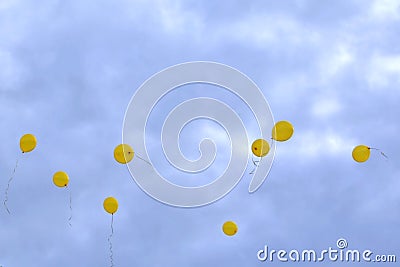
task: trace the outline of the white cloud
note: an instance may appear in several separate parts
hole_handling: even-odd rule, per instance
[[[166,1],[162,0],[121,0],[121,5],[112,5],[110,12],[116,11],[120,13],[121,18],[125,19],[127,23],[120,25],[128,28],[136,25],[140,25],[139,29],[148,33],[156,33],[161,38],[166,38],[162,34],[164,33],[171,36],[182,35],[187,35],[193,38],[199,38],[203,36],[204,22],[202,17],[196,12],[185,7],[184,2],[177,0]],[[81,7],[82,3],[79,3],[79,7]],[[103,10],[101,7],[99,10]]]
[[[341,105],[337,98],[333,97],[323,96],[325,97],[318,98],[313,104],[311,108],[311,112],[315,117],[324,118],[328,117],[335,114],[341,110]]]
[[[294,136],[293,141],[287,143],[288,145],[284,146],[280,146],[278,150],[280,154],[281,153],[286,154],[285,156],[289,156],[305,160],[306,162],[310,159],[319,157],[332,156],[337,156],[341,155],[346,156],[350,155],[355,143],[357,143],[353,139],[339,135],[339,134],[319,129],[310,130],[301,132],[295,132]]]
[[[0,61],[1,65],[0,74],[0,91],[7,90],[11,90],[16,87],[17,83],[20,82],[24,72],[24,70],[22,67],[9,51],[3,50],[0,49]]]
[[[296,21],[289,17],[279,16],[268,14],[257,15],[251,15],[236,21],[228,25],[225,24],[220,28],[216,30],[217,35],[223,38],[233,38],[239,41],[244,42],[249,45],[264,46],[268,44],[289,43],[316,43],[319,39],[319,35],[315,32],[303,27]]]
[[[369,84],[371,88],[375,88],[386,87],[394,84],[397,86],[391,89],[399,90],[400,82],[400,55],[382,56],[384,55],[376,55],[371,58],[369,66],[367,72],[367,79]]]
[[[16,5],[19,1],[15,0],[3,0],[1,1],[0,2],[0,10],[5,9],[7,9],[11,7]]]
[[[200,17],[195,13],[183,8],[180,1],[171,1],[167,2],[163,1],[157,1],[156,9],[158,13],[160,21],[164,29],[168,33],[177,34],[186,33],[190,33],[195,34],[202,30],[202,23]]]
[[[400,18],[400,1],[398,0],[375,0],[371,7],[371,11],[370,11],[374,18],[386,20],[389,19],[396,19],[396,20]]]
[[[354,56],[350,48],[350,45],[345,43],[338,43],[332,53],[328,54],[323,63],[323,66],[321,66],[321,69],[325,70],[326,75],[331,76],[329,77],[333,76],[345,68],[347,65],[352,63],[354,59]]]

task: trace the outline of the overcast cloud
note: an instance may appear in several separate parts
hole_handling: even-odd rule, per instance
[[[272,263],[258,261],[256,253],[266,245],[271,249],[314,249],[318,251],[336,246],[337,239],[346,238],[350,249],[369,249],[378,254],[395,254],[400,261],[400,233],[399,154],[400,51],[400,0],[306,1],[159,1],[155,0],[115,1],[1,0],[0,5],[0,193],[4,192],[17,158],[19,165],[9,191],[9,213],[0,208],[0,266],[109,266],[108,238],[111,218],[102,208],[103,199],[111,194],[119,200],[119,210],[114,216],[113,252],[115,266],[264,266]],[[296,129],[291,141],[277,144],[276,157],[268,178],[256,193],[250,195],[247,190],[251,177],[247,174],[232,192],[214,204],[196,209],[175,208],[159,203],[139,189],[126,168],[113,160],[113,148],[121,142],[122,126],[125,110],[136,89],[153,74],[169,66],[193,60],[215,61],[232,66],[249,76],[262,90],[271,107],[275,120],[290,120]],[[218,176],[225,169],[229,143],[223,129],[210,122],[197,122],[182,132],[183,152],[189,157],[198,158],[198,142],[204,137],[214,138],[221,153],[207,174]],[[252,116],[239,100],[223,90],[193,84],[193,92],[182,92],[179,97],[166,97],[160,105],[171,109],[185,99],[202,96],[225,100],[239,111],[251,138],[258,137]],[[175,181],[185,183],[184,176],[166,164],[164,157],[160,156],[159,129],[167,113],[159,108],[153,111],[149,136],[154,138],[154,150],[149,152],[160,172],[177,177]],[[359,143],[382,149],[389,156],[388,161],[376,151],[372,151],[370,161],[359,165],[351,159],[351,149]],[[73,207],[72,228],[69,224],[68,190],[53,186],[52,176],[58,169],[69,173]],[[22,155],[19,150],[19,137],[28,132],[37,135],[38,146],[33,152]],[[240,230],[234,237],[226,237],[221,230],[222,223],[228,220],[236,221]],[[316,263],[283,263],[275,262],[273,266],[290,265],[308,266]],[[320,266],[342,266],[328,261]]]

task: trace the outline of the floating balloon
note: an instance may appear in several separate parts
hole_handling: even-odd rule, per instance
[[[113,197],[109,197],[105,199],[103,203],[103,208],[104,206],[105,211],[111,214],[114,214],[118,209],[118,201]]]
[[[65,187],[67,186],[69,181],[69,177],[66,172],[61,171],[57,171],[53,176],[53,182],[56,186],[61,187]]]
[[[365,145],[359,145],[355,147],[354,148],[352,152],[352,156],[355,161],[360,163],[364,162],[368,160],[370,156],[370,150],[376,150],[380,152],[380,154],[386,158],[388,158],[380,149],[369,147]]]
[[[225,234],[229,236],[232,236],[236,234],[238,230],[238,228],[235,222],[232,221],[228,221],[223,224],[222,229]]]
[[[262,139],[258,139],[253,142],[251,147],[253,155],[257,156],[258,157],[263,157],[267,155],[269,153],[270,149],[269,143],[266,140]],[[254,158],[252,158],[252,161],[254,165],[254,169],[248,174],[253,174],[258,166],[260,160],[254,160]]]
[[[31,151],[36,148],[37,142],[36,137],[32,134],[24,134],[20,139],[20,148],[23,154]],[[11,176],[10,177],[8,181],[6,190],[5,191],[5,196],[4,201],[3,203],[8,213],[10,214],[10,212],[7,206],[9,188],[11,183],[14,178],[18,165],[19,159],[17,158],[15,166]]]
[[[36,137],[32,134],[26,134],[22,136],[20,140],[20,148],[23,153],[29,152],[35,149],[37,142]]]
[[[359,145],[355,147],[352,152],[352,156],[355,161],[360,163],[364,162],[368,160],[370,156],[370,148],[367,146],[363,145]]]
[[[116,161],[122,164],[124,164],[128,163],[132,160],[134,156],[134,152],[132,148],[127,144],[121,144],[117,146],[116,146],[114,150],[114,157]]]
[[[287,121],[278,121],[274,126],[272,130],[272,139],[276,140],[281,142],[289,140],[292,136],[294,131],[294,129],[291,123]]]
[[[67,173],[63,171],[57,171],[53,176],[53,182],[56,186],[61,187],[67,187],[68,189],[69,177]],[[71,226],[72,214],[72,194],[70,190],[69,191],[69,205],[70,211],[71,213],[69,219],[68,217],[68,222],[71,227],[72,225]]]
[[[268,153],[270,149],[269,143],[266,140],[262,139],[258,139],[254,141],[251,148],[254,155],[258,157],[263,157],[268,154]]]
[[[109,237],[108,238],[110,252],[110,256],[111,266],[113,266],[113,257],[112,244],[111,240],[113,235],[114,230],[113,229],[113,215],[118,209],[118,201],[113,197],[108,197],[104,200],[103,204],[104,210],[109,213],[112,214],[111,223],[111,233]]]

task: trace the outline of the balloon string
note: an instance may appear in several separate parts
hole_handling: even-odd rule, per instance
[[[19,159],[17,158],[15,167],[14,168],[13,172],[10,178],[9,179],[5,193],[5,198],[3,203],[8,213],[10,214],[10,212],[8,208],[6,202],[7,204],[8,198],[8,193],[10,185],[10,184],[12,181],[15,175],[16,170],[18,166],[18,161]]]
[[[149,164],[151,167],[152,165],[152,164],[138,155],[136,154],[137,157],[142,160]]]
[[[379,149],[370,147],[370,149],[376,150],[380,152],[380,154],[386,158],[387,160],[388,158],[388,156],[384,154],[386,153],[383,152]]]
[[[72,227],[71,221],[72,219],[72,194],[71,189],[67,186],[66,186],[69,192],[69,201],[70,217],[68,218],[68,222],[71,227]]]
[[[110,255],[111,267],[113,267],[114,266],[113,261],[113,255],[112,244],[111,239],[113,235],[114,232],[113,227],[113,215],[112,213],[111,228],[111,233],[109,237],[108,238],[109,245]]]
[[[254,160],[254,154],[252,157],[252,161],[254,166],[253,170],[248,174],[254,174],[255,171],[259,165],[259,163],[261,160],[262,159],[258,160]]]

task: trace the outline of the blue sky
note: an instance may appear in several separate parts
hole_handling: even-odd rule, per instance
[[[400,257],[399,246],[400,201],[398,120],[400,93],[400,0],[368,1],[337,1],[330,3],[319,1],[210,1],[57,1],[1,0],[0,5],[0,101],[1,132],[0,152],[1,193],[5,190],[17,158],[20,163],[10,188],[8,205],[12,215],[0,208],[0,266],[109,266],[108,238],[111,218],[102,208],[103,198],[113,194],[121,204],[114,218],[113,250],[115,266],[263,266],[271,263],[258,261],[256,253],[266,245],[273,249],[324,249],[335,247],[337,238],[346,238],[351,249],[371,249],[377,254],[395,254]],[[126,167],[113,161],[113,148],[120,143],[125,110],[136,89],[153,74],[169,66],[193,60],[215,61],[232,66],[249,76],[264,93],[276,120],[290,120],[296,129],[291,141],[278,144],[274,164],[266,181],[255,194],[247,194],[250,177],[245,176],[230,194],[212,205],[194,209],[175,208],[159,203],[140,190],[130,176]],[[184,152],[193,157],[198,153],[196,140],[202,134],[215,139],[222,157],[209,172],[219,174],[225,167],[226,135],[220,127],[209,122],[196,122],[183,132]],[[254,124],[249,114],[239,101],[224,93],[193,85],[193,96],[206,94],[229,103],[242,112],[251,137]],[[388,156],[388,161],[374,150],[368,163],[358,164],[351,159],[351,149],[359,143],[382,149]],[[68,190],[54,187],[51,176],[60,169],[69,173],[73,209],[72,228],[69,224]],[[20,156],[19,139],[26,132],[34,133],[38,140],[37,150]],[[240,228],[236,236],[228,237],[222,233],[221,226],[227,220],[234,220]],[[173,174],[175,170],[164,165],[156,147],[151,156],[162,172]],[[154,109],[153,135],[163,120],[162,109]],[[162,104],[171,108],[179,104],[176,98],[167,96]],[[274,266],[301,264],[274,262]],[[177,171],[177,181],[186,182]],[[341,265],[324,261],[324,266]]]

